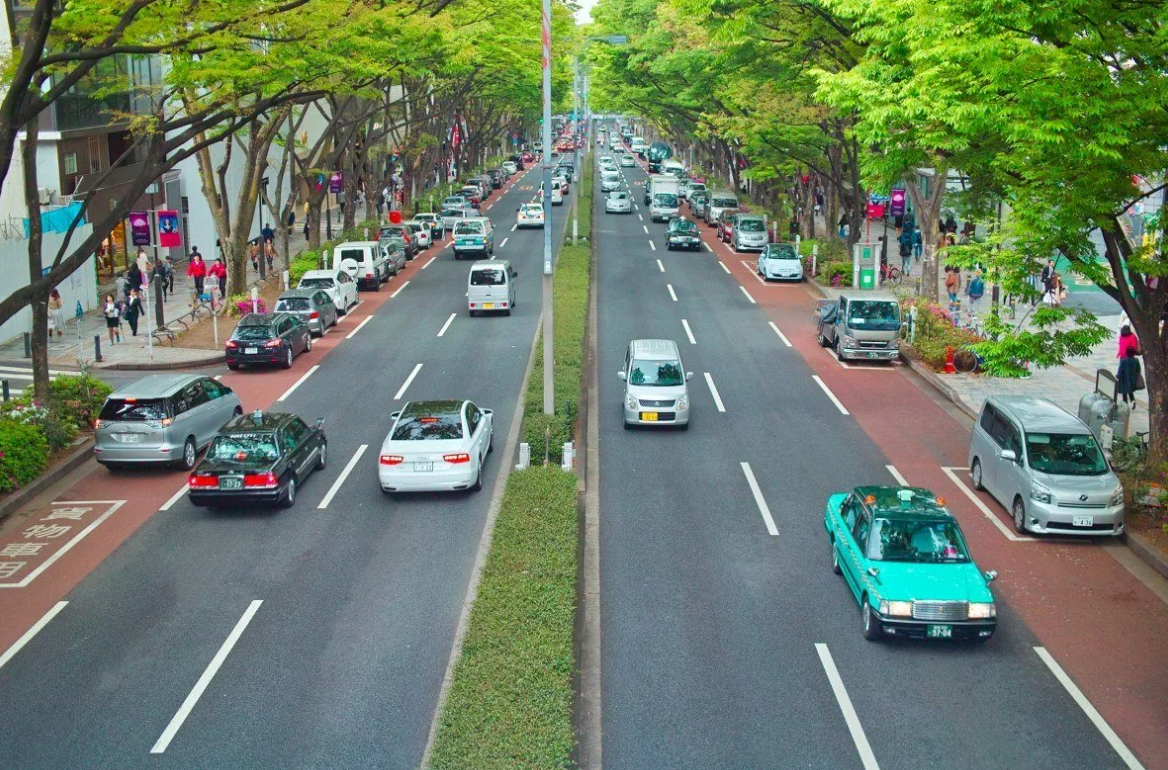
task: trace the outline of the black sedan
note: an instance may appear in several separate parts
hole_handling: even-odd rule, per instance
[[[701,241],[697,226],[694,222],[682,217],[675,217],[669,221],[665,238],[667,250],[681,249],[700,250]]]
[[[286,313],[261,314],[253,313],[243,317],[225,346],[226,360],[229,369],[236,370],[242,365],[280,365],[284,368],[292,368],[294,356],[312,349],[312,337],[310,327],[299,319]]]
[[[323,428],[324,418],[319,418],[313,427],[294,414],[255,411],[251,414],[236,416],[213,437],[203,460],[189,477],[189,497],[193,506],[218,507],[251,504],[293,506],[299,485],[314,471],[325,467],[327,462],[327,440]]]

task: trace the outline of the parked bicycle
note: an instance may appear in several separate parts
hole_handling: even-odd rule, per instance
[[[880,269],[881,283],[889,283],[895,286],[899,286],[903,280],[902,271],[898,268],[888,263],[883,263]]]

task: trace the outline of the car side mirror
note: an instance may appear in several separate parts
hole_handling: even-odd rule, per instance
[[[395,420],[399,418],[401,414],[401,410],[390,413],[390,418],[394,420]]]
[[[998,576],[998,572],[995,570],[990,570],[984,573],[985,582],[988,584],[996,580]]]
[[[326,422],[326,418],[322,416],[316,419],[316,428],[322,428]]]
[[[485,408],[481,410],[481,412],[486,415],[493,415],[493,409],[487,409]]]
[[[618,378],[622,381],[626,381],[627,379],[627,373],[623,370],[617,372],[617,374]]]
[[[1017,456],[1014,451],[1009,449],[1005,449],[1000,451],[999,456],[1001,459],[1012,462],[1017,462]]]
[[[512,274],[512,278],[514,279],[518,277],[519,276],[519,272],[517,271],[513,271]]]
[[[879,578],[879,570],[875,567],[868,567],[866,571],[868,575],[874,578]]]
[[[685,377],[685,379],[687,382],[691,380],[693,376],[693,372],[686,372]]]

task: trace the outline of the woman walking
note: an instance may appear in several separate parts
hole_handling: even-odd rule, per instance
[[[195,286],[196,301],[200,301],[204,291],[204,281],[207,274],[207,267],[202,256],[195,246],[192,250],[187,270],[187,275],[192,278]]]
[[[55,329],[57,336],[63,336],[63,331],[66,321],[63,309],[64,308],[63,301],[58,291],[55,287],[50,293],[48,302],[49,320],[49,330],[50,336]]]
[[[1126,357],[1128,350],[1134,350],[1137,356],[1141,355],[1139,339],[1128,324],[1124,324],[1121,328],[1118,341],[1117,359],[1121,361]]]
[[[1144,388],[1141,373],[1141,367],[1134,348],[1128,348],[1123,359],[1121,359],[1117,372],[1117,381],[1116,388],[1125,403],[1130,403],[1130,408],[1134,411],[1136,407],[1135,392]]]
[[[120,325],[121,311],[112,294],[107,294],[103,306],[102,311],[106,321],[111,346],[120,340]]]
[[[129,325],[133,336],[137,336],[138,320],[144,311],[142,305],[138,288],[131,289],[131,295],[129,301],[123,314]]]

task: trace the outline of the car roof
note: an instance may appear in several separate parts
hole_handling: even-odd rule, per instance
[[[491,259],[486,260],[480,260],[472,263],[471,270],[492,269],[502,267],[508,267],[510,264],[509,260]]]
[[[153,374],[122,386],[110,394],[109,398],[137,398],[141,399],[150,398],[162,398],[173,394],[190,383],[202,378],[202,375],[182,374]]]
[[[743,213],[739,213],[736,215],[739,221],[748,220],[754,220],[763,221],[764,218],[760,215],[756,214]]]
[[[799,256],[795,252],[793,244],[788,243],[768,243],[764,248],[763,255],[769,257],[774,256],[779,258],[780,254],[783,258],[794,258]]]
[[[306,288],[304,289],[290,289],[280,294],[277,300],[289,298],[311,298],[315,296],[323,290],[319,288]]]
[[[481,216],[477,216],[475,217],[465,217],[463,222],[458,224],[462,224],[468,222],[481,222],[488,223],[490,222],[489,218]]]
[[[339,269],[318,269],[306,271],[301,277],[301,280],[308,278],[336,278],[338,274],[343,271]]]
[[[257,313],[250,313],[243,316],[239,322],[238,326],[269,326],[279,319],[286,317],[288,314],[281,312],[267,314]]]
[[[631,341],[630,346],[634,357],[645,359],[656,359],[677,358],[679,355],[677,343],[672,340],[662,339],[637,339]]]
[[[900,519],[928,519],[953,520],[953,516],[944,506],[943,498],[939,500],[930,489],[918,487],[872,486],[857,486],[853,492],[866,508],[876,516]],[[912,493],[912,498],[907,501],[900,500],[900,493],[906,491]]]
[[[375,249],[379,247],[378,241],[352,241],[339,244],[334,248],[338,250],[344,248],[364,248]]]
[[[252,432],[266,430],[274,430],[297,415],[291,413],[271,412],[260,411],[260,419],[256,421],[254,412],[235,416],[225,425],[220,429],[219,433],[233,433]]]
[[[466,400],[436,400],[409,402],[401,409],[401,417],[408,417],[455,413],[460,413]]]
[[[1025,431],[1048,431],[1082,433],[1087,433],[1089,429],[1077,418],[1066,410],[1048,399],[1032,396],[1003,395],[990,397],[987,401],[1004,412],[1021,422]]]

